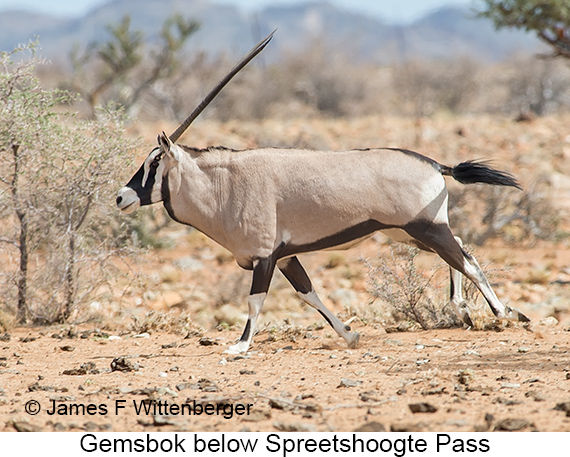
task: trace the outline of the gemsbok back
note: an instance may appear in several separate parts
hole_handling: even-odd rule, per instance
[[[241,354],[249,349],[276,265],[305,302],[318,311],[351,348],[357,347],[359,336],[327,309],[317,295],[297,255],[317,250],[347,248],[381,230],[397,241],[410,243],[424,250],[437,253],[451,268],[451,306],[467,325],[472,325],[467,306],[461,296],[461,273],[469,278],[479,289],[496,317],[509,320],[528,321],[527,317],[515,308],[503,305],[494,292],[474,257],[462,248],[460,240],[453,236],[448,223],[448,196],[444,176],[451,176],[462,184],[481,183],[521,188],[513,175],[493,169],[484,162],[467,161],[450,168],[413,151],[394,148],[363,149],[340,151],[265,148],[236,151],[221,147],[198,149],[175,144],[184,131],[232,77],[263,49],[271,39],[273,33],[254,48],[208,95],[204,100],[170,137],[163,133],[158,136],[158,144],[126,186],[120,189],[116,201],[118,208],[127,214],[144,205],[161,202],[174,220],[197,229],[230,251],[241,268],[254,271],[248,303],[249,313],[242,337],[226,351]]]

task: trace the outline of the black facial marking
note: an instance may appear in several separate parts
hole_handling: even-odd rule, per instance
[[[141,206],[152,204],[151,198],[152,190],[156,181],[156,173],[162,154],[160,154],[154,158],[149,167],[149,172],[144,187],[142,183],[144,176],[144,169],[145,165],[143,164],[127,184],[126,186],[134,190],[139,198]]]

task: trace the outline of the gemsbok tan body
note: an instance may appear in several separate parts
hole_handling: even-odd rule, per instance
[[[463,183],[481,183],[520,187],[512,176],[479,162],[464,162],[454,167],[448,167],[412,151],[390,148],[335,151],[266,148],[237,151],[219,147],[202,150],[174,144],[190,122],[186,122],[169,138],[163,132],[158,138],[158,144],[128,184],[119,191],[116,205],[124,212],[134,211],[140,206],[162,201],[170,216],[178,222],[194,227],[230,251],[242,268],[254,271],[249,300],[249,314],[242,338],[227,351],[237,353],[248,351],[255,332],[256,322],[263,305],[275,267],[279,268],[304,301],[319,312],[351,348],[357,345],[359,336],[327,309],[315,292],[308,276],[298,259],[297,254],[325,249],[348,247],[381,230],[396,240],[411,243],[424,250],[436,252],[451,268],[451,305],[466,324],[471,324],[467,308],[461,297],[460,272],[474,282],[497,317],[522,321],[529,320],[519,310],[501,304],[473,256],[464,251],[448,226],[448,197],[444,176],[450,176]],[[270,36],[249,54],[212,92],[216,93],[268,43]],[[200,112],[208,103],[201,103]]]

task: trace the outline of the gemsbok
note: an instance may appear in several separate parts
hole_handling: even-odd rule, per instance
[[[164,132],[158,136],[158,144],[126,186],[119,190],[116,202],[119,209],[128,214],[143,205],[161,202],[174,220],[197,229],[230,251],[241,268],[254,271],[248,300],[249,314],[241,339],[227,349],[228,353],[243,353],[249,349],[276,265],[305,302],[318,311],[351,348],[358,346],[359,335],[342,322],[321,302],[297,256],[302,253],[326,249],[345,249],[381,230],[397,241],[410,243],[424,250],[437,253],[451,268],[451,305],[466,325],[471,325],[468,309],[461,296],[461,274],[474,281],[496,317],[510,320],[529,321],[518,309],[503,305],[494,292],[474,257],[462,248],[460,240],[453,236],[448,223],[448,196],[444,176],[451,176],[462,184],[481,183],[521,188],[515,178],[482,162],[468,161],[448,167],[418,153],[404,149],[384,148],[329,151],[274,148],[235,150],[219,147],[197,149],[175,143],[192,122],[232,77],[262,50],[272,38],[272,33],[238,63],[169,138]]]

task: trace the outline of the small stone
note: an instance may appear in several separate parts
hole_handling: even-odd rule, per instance
[[[30,424],[29,422],[21,420],[17,420],[19,421],[11,421],[7,423],[7,425],[13,427],[16,431],[21,432],[37,432],[41,431],[41,427],[38,426],[34,424]]]
[[[555,408],[553,409],[560,411],[566,412],[566,416],[569,417],[570,417],[570,401],[565,402],[559,403],[555,406]]]
[[[516,389],[520,388],[520,384],[516,383],[504,383],[502,384],[501,385],[501,389]]]
[[[516,431],[526,429],[524,428],[534,427],[534,424],[525,419],[512,418],[508,418],[497,422],[494,428],[495,431]]]
[[[385,426],[381,423],[373,421],[374,422],[369,422],[362,425],[354,430],[354,432],[386,432],[386,430]]]
[[[469,368],[461,370],[460,370],[457,375],[458,380],[460,384],[467,385],[468,385],[474,380],[475,374],[473,370]]]
[[[317,432],[316,426],[312,424],[298,423],[299,422],[294,423],[274,422],[273,427],[280,431],[287,432]]]
[[[219,343],[213,339],[211,338],[205,337],[201,337],[199,340],[199,344],[203,346],[208,346],[219,345]]]
[[[409,404],[408,406],[412,413],[433,413],[437,411],[437,407],[434,406],[428,403],[423,402],[421,403],[417,403]]]
[[[345,387],[355,387],[362,384],[364,382],[360,380],[355,380],[344,378],[342,378],[338,387],[336,388]]]
[[[117,371],[126,372],[137,371],[141,368],[138,363],[134,363],[125,357],[119,357],[114,359],[111,363],[111,371]]]
[[[544,401],[546,400],[546,396],[541,392],[535,390],[531,390],[527,392],[526,391],[525,396],[533,399],[537,402]]]

